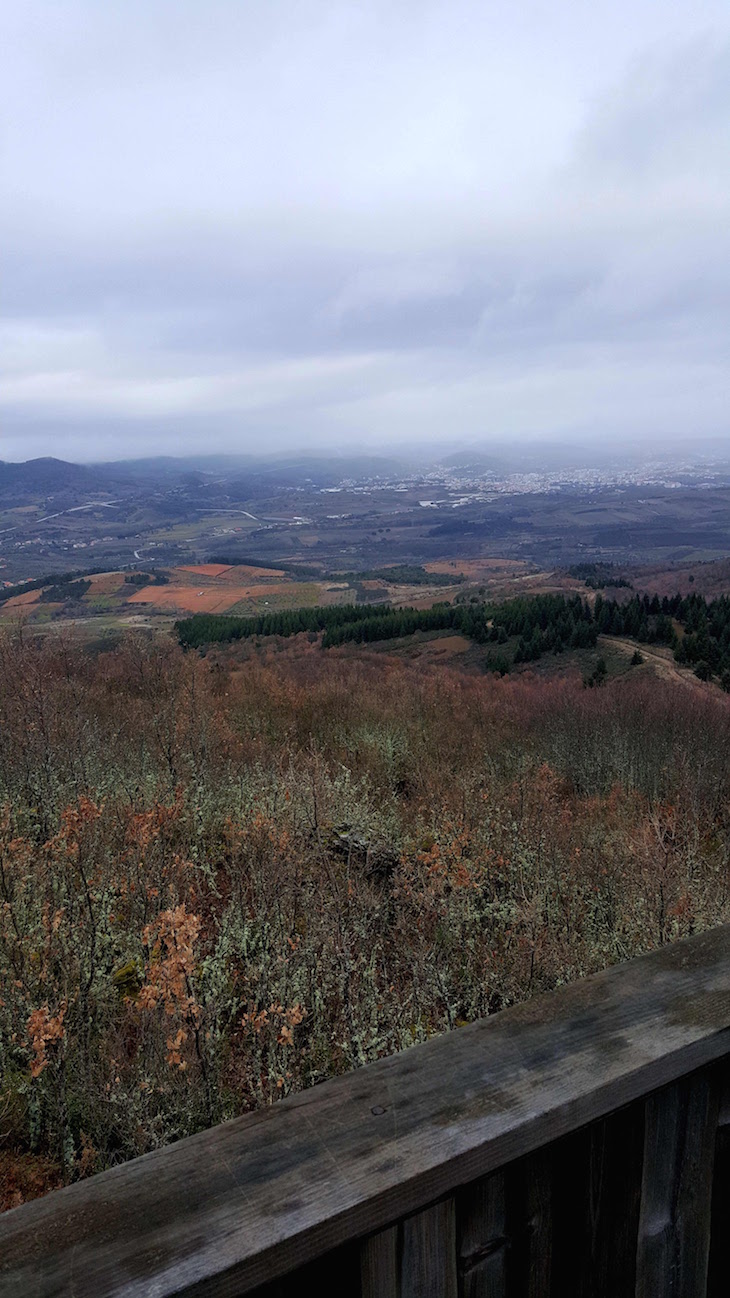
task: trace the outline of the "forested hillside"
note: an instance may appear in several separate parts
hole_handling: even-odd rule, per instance
[[[164,639],[126,638],[117,649],[92,653],[73,640],[31,640],[19,633],[0,637],[0,1176],[6,1206],[236,1114],[611,963],[730,917],[730,699],[710,686],[690,690],[640,673],[585,690],[579,672],[556,678],[456,674],[352,646],[328,651],[301,639],[241,658],[223,648],[205,659]],[[692,604],[646,612],[649,635],[662,616],[697,620],[684,639],[722,643],[721,612]],[[492,626],[533,639],[516,605]],[[604,614],[581,603],[574,622],[591,629]]]
[[[437,603],[426,609],[351,604],[337,607],[315,607],[247,618],[202,613],[175,623],[181,645],[190,648],[275,635],[287,637],[305,632],[323,632],[322,645],[325,649],[346,643],[370,643],[438,630],[454,630],[480,644],[505,642],[511,637],[519,638],[511,658],[512,665],[536,661],[545,655],[595,646],[599,635],[630,637],[641,643],[672,646],[677,663],[693,666],[701,680],[720,675],[724,689],[730,689],[730,598],[725,596],[709,601],[700,595],[664,597],[634,595],[627,600],[607,599],[597,593],[592,603],[578,594],[571,596],[552,594],[526,596],[494,604],[473,598],[467,603]],[[510,659],[499,659],[504,671],[510,667]]]

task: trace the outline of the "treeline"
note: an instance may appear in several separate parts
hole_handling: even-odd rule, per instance
[[[519,642],[513,659],[515,663],[535,661],[548,652],[559,653],[569,649],[592,648],[596,643],[598,631],[590,604],[579,595],[568,598],[558,595],[523,596],[506,602],[494,611],[490,638],[503,643],[510,637],[519,636]]]
[[[169,584],[169,577],[162,572],[154,570],[150,572],[133,572],[126,575],[124,579],[125,583],[135,586],[142,587],[149,585],[164,585]]]
[[[177,622],[174,628],[183,647],[197,648],[207,644],[274,635],[286,637],[304,632],[324,632],[323,647],[328,648],[348,642],[363,643],[398,638],[422,631],[453,629],[482,644],[490,638],[487,623],[487,606],[483,604],[458,606],[442,603],[424,611],[409,607],[396,609],[387,604],[377,606],[356,604],[327,607],[323,606],[265,614],[248,618],[210,614],[197,614]]]
[[[632,583],[615,573],[613,565],[601,563],[581,563],[569,567],[568,572],[570,576],[583,581],[590,589],[599,590],[608,587],[633,589]]]
[[[661,599],[657,596],[636,595],[624,603],[613,600],[606,600],[599,594],[596,598],[593,613],[599,634],[626,636],[636,639],[643,643],[656,643],[674,645],[677,638],[672,619],[683,625],[690,616],[689,602],[678,595]],[[694,596],[690,599],[699,599],[704,603],[701,597]]]
[[[0,589],[0,604],[12,598],[30,591],[36,591],[50,585],[61,587],[66,586],[76,579],[98,574],[109,570],[104,566],[51,574],[47,574],[41,577],[9,586]]]
[[[568,598],[556,595],[517,598],[496,606],[480,602],[461,605],[438,603],[425,610],[356,604],[332,607],[321,607],[266,614],[251,618],[199,613],[175,623],[181,644],[190,647],[267,635],[291,636],[302,632],[324,632],[323,647],[328,648],[347,643],[365,643],[405,637],[420,632],[451,630],[479,643],[497,642],[502,645],[511,637],[519,637],[514,662],[531,661],[545,653],[594,646],[598,633],[590,606],[579,596]]]
[[[196,614],[175,623],[175,630],[183,647],[196,648],[212,643],[222,643],[259,636],[280,636],[287,637],[301,633],[327,631],[345,622],[354,622],[374,618],[376,612],[370,605],[342,605],[329,607],[319,606],[264,614],[254,617],[244,618],[233,616],[210,614]],[[389,613],[389,606],[383,605],[383,614]]]
[[[720,675],[724,689],[730,690],[730,599],[725,596],[709,601],[698,595],[692,595],[682,600],[682,612],[678,617],[684,628],[685,634],[676,644],[674,656],[676,661],[681,664],[693,665],[698,676],[702,679],[708,679],[713,675]]]
[[[420,632],[452,630],[480,644],[518,641],[511,655],[501,654],[493,669],[505,672],[510,665],[535,661],[546,654],[594,648],[600,635],[628,637],[644,644],[662,644],[673,648],[676,662],[693,666],[702,680],[720,675],[724,687],[730,690],[730,598],[724,596],[709,602],[699,594],[667,597],[634,595],[623,603],[597,594],[593,606],[580,595],[527,595],[494,605],[481,602],[462,604],[437,603],[427,610],[355,604],[269,613],[250,618],[200,613],[175,623],[181,644],[190,648],[259,636],[289,636],[304,632],[323,633],[324,649],[348,643],[368,643],[405,637]]]
[[[566,649],[591,648],[598,635],[590,605],[578,595],[567,599],[557,594],[550,596],[527,596],[498,605],[476,604],[435,604],[429,609],[395,609],[389,605],[374,607],[355,604],[292,610],[285,613],[266,613],[254,618],[227,617],[223,614],[197,613],[174,624],[181,644],[189,648],[258,636],[291,636],[303,631],[323,631],[322,648],[330,649],[343,644],[372,644],[380,640],[397,640],[420,631],[455,631],[479,644],[506,644],[509,637],[520,636],[513,662],[530,662],[548,652],[559,653]]]
[[[464,582],[463,574],[431,573],[419,565],[400,564],[382,568],[369,569],[358,572],[330,573],[330,578],[355,584],[368,580],[376,580],[391,584],[425,586],[450,586]]]
[[[672,646],[676,663],[694,667],[697,676],[705,681],[719,675],[724,689],[730,692],[730,598],[723,596],[709,601],[699,594],[686,596],[660,597],[636,596],[623,605],[596,597],[595,616],[601,634],[630,636],[642,643],[657,643]],[[677,633],[676,624],[684,631],[681,636]]]
[[[40,602],[55,603],[65,603],[69,601],[80,601],[91,587],[91,581],[81,580],[59,582],[45,589],[40,596]]]
[[[709,601],[699,594],[667,597],[635,595],[625,602],[605,599],[599,592],[592,607],[578,595],[568,599],[561,596],[527,596],[498,607],[492,616],[492,627],[502,631],[501,642],[514,635],[521,637],[513,659],[515,663],[533,661],[546,653],[595,646],[598,635],[627,637],[643,644],[659,644],[671,647],[678,664],[693,666],[698,677],[707,680],[720,675],[724,688],[730,690],[730,598],[725,596]]]
[[[320,567],[277,560],[267,563],[243,555],[221,554],[216,553],[208,556],[203,561],[207,564],[217,564],[229,566],[243,566],[261,569],[268,572],[273,568],[292,576],[304,579],[312,578],[317,579],[322,577],[322,571]]]
[[[406,637],[421,632],[452,630],[480,644],[494,642],[505,644],[510,637],[519,637],[514,662],[531,661],[545,653],[594,646],[598,635],[590,606],[579,595],[567,599],[560,595],[520,597],[495,606],[480,602],[458,605],[439,603],[422,610],[411,607],[395,608],[387,604],[320,607],[267,614],[249,618],[209,614],[197,614],[176,623],[177,635],[184,646],[191,647],[267,635],[289,636],[303,632],[323,632],[323,649],[349,643],[366,643]]]
[[[370,615],[355,622],[347,621],[327,629],[323,639],[323,648],[333,647],[347,642],[364,643],[405,637],[415,633],[449,629],[464,635],[478,643],[485,643],[489,638],[486,614],[486,605],[482,604],[453,606],[447,603],[436,603],[431,609],[421,610],[413,608],[385,609],[380,613],[368,608]]]

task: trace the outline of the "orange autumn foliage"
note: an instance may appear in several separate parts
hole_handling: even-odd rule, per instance
[[[30,1065],[30,1076],[37,1079],[49,1063],[47,1051],[49,1045],[61,1041],[64,1035],[63,1024],[67,1006],[62,1005],[57,1014],[52,1015],[47,1003],[30,1013],[27,1024],[27,1035],[29,1044],[33,1052],[33,1058]]]
[[[636,677],[586,691],[578,677],[497,679],[368,650],[323,650],[306,639],[184,654],[170,641],[126,637],[115,647],[90,649],[70,637],[34,641],[0,634],[0,1158],[15,1168],[12,1198],[89,1173],[255,1107],[611,963],[730,917],[730,700],[717,691],[684,694],[667,681]]]

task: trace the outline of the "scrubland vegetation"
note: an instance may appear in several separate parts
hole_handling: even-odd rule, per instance
[[[687,687],[638,672],[587,691],[578,677],[480,676],[414,664],[352,645],[325,651],[305,635],[262,648],[237,644],[202,657],[165,639],[127,638],[113,650],[91,653],[72,640],[34,641],[11,632],[0,638],[0,1175],[4,1205],[105,1167],[550,988],[730,917],[730,700],[713,686]]]
[[[718,675],[725,690],[730,691],[730,598],[725,596],[709,601],[699,595],[663,597],[644,595],[616,601],[597,594],[592,603],[580,595],[543,594],[520,597],[492,604],[473,596],[468,602],[438,603],[427,609],[352,604],[336,607],[316,607],[249,618],[202,613],[175,623],[180,643],[189,648],[273,635],[290,636],[304,631],[323,632],[324,649],[350,642],[370,643],[437,630],[451,629],[478,643],[505,643],[510,636],[518,639],[510,659],[503,655],[490,663],[504,675],[511,665],[533,662],[548,654],[594,647],[599,635],[633,637],[641,643],[671,646],[678,664],[693,666],[699,679],[709,680]]]

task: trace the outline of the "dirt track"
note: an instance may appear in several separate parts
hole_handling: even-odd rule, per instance
[[[609,646],[617,647],[631,655],[638,649],[645,663],[650,664],[661,679],[672,680],[694,689],[703,690],[717,690],[721,688],[713,683],[700,681],[691,669],[679,667],[672,657],[665,656],[666,651],[659,650],[632,640],[614,636],[599,637],[599,644],[602,639]]]

